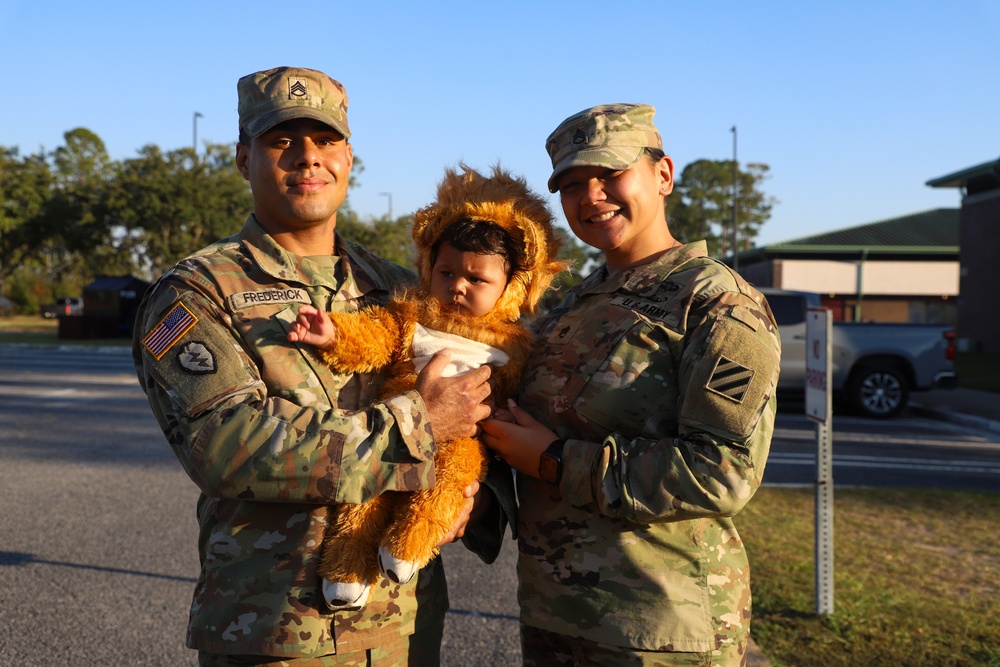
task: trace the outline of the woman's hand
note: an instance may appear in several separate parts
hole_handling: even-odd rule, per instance
[[[541,455],[553,441],[558,438],[557,434],[522,409],[512,400],[508,400],[508,408],[504,411],[498,410],[495,417],[481,422],[483,444],[494,450],[512,467],[524,474],[538,478],[538,470]]]

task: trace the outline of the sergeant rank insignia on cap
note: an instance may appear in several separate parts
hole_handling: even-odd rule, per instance
[[[309,97],[308,91],[304,79],[301,78],[289,77],[289,98],[295,98],[308,99]]]
[[[166,352],[198,322],[198,318],[181,303],[177,303],[146,335],[142,341],[143,346],[150,352],[156,360],[160,360]]]

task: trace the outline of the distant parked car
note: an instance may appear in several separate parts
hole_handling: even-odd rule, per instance
[[[69,316],[83,315],[83,299],[79,297],[64,297],[57,299],[55,304],[42,306],[41,311],[42,318],[52,319],[62,315]]]
[[[8,316],[12,315],[13,311],[13,304],[10,299],[6,297],[0,296],[0,316]]]

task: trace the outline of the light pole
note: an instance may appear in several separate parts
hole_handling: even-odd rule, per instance
[[[389,192],[380,192],[379,195],[382,196],[386,196],[388,199],[388,221],[391,222],[392,220],[392,194]]]
[[[196,111],[193,117],[193,142],[192,144],[195,155],[197,156],[197,134],[198,118],[204,117],[201,113]]]
[[[737,128],[734,124],[731,129],[733,136],[733,223],[732,239],[733,243],[733,269],[738,271],[738,203],[739,199],[738,194],[739,190],[738,177],[737,144]]]

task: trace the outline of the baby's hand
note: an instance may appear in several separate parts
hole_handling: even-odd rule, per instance
[[[309,305],[304,305],[299,308],[297,319],[292,324],[287,339],[291,342],[300,342],[312,345],[322,350],[332,349],[336,342],[336,329],[327,313]]]

